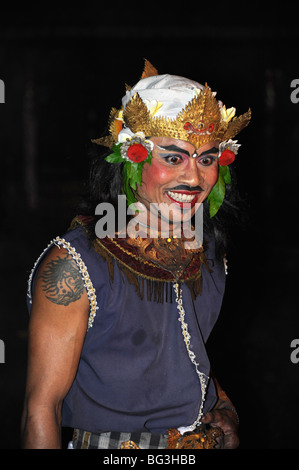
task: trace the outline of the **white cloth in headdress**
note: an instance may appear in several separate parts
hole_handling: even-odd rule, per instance
[[[133,95],[137,92],[143,101],[148,105],[154,101],[161,103],[163,104],[154,115],[157,117],[163,116],[168,118],[175,119],[177,116],[194,97],[198,95],[203,88],[203,85],[192,80],[178,76],[165,74],[148,77],[141,80],[126,93],[122,100],[122,104],[124,108]]]

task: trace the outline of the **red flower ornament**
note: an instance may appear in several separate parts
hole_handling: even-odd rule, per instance
[[[221,154],[219,158],[219,165],[221,166],[225,166],[231,164],[235,159],[235,153],[232,151],[228,149],[225,149]]]
[[[142,144],[138,143],[133,143],[135,144],[130,145],[128,149],[126,154],[128,159],[133,162],[138,163],[139,163],[145,160],[148,156],[148,151]]]

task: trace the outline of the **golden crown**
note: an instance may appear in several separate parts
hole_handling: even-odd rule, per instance
[[[92,141],[98,144],[106,146],[111,148],[118,140],[118,135],[124,126],[128,128],[134,133],[142,132],[147,136],[169,137],[190,142],[196,149],[209,142],[216,141],[222,142],[233,138],[244,128],[249,124],[251,117],[251,112],[250,108],[245,114],[234,118],[235,108],[231,108],[227,111],[225,106],[219,106],[219,102],[211,90],[206,83],[203,88],[185,107],[174,119],[159,116],[155,117],[153,113],[144,102],[136,91],[124,108],[118,109],[112,107],[109,118],[109,129],[110,135]],[[153,76],[158,75],[158,71],[146,60],[145,65],[141,79]]]

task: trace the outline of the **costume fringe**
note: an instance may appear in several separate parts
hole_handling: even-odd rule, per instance
[[[94,247],[108,265],[109,276],[112,283],[114,279],[114,264],[115,262],[122,276],[126,278],[129,283],[134,286],[137,293],[140,299],[144,299],[145,294],[148,301],[152,300],[158,303],[168,302],[172,303],[173,297],[173,293],[172,282],[145,277],[140,274],[133,271],[122,263],[117,258],[113,258],[105,249],[95,242]]]
[[[191,278],[186,280],[175,279],[171,280],[162,280],[144,275],[132,269],[123,263],[109,251],[105,249],[102,244],[97,243],[97,240],[93,240],[92,244],[96,252],[100,254],[103,260],[107,262],[110,280],[113,284],[114,276],[114,264],[115,262],[120,272],[135,289],[141,300],[146,295],[147,300],[151,301],[152,300],[158,303],[162,303],[167,302],[172,303],[173,299],[173,283],[186,284],[190,291],[193,301],[202,291],[202,281],[201,268],[199,269],[197,274]],[[79,216],[74,218],[69,229],[73,229],[79,225],[81,225],[89,237],[89,231],[86,222]],[[209,272],[212,272],[204,255],[201,258],[201,262]]]
[[[168,302],[172,304],[173,298],[173,282],[177,282],[181,284],[185,283],[191,293],[193,301],[199,295],[201,295],[202,289],[202,280],[201,269],[199,269],[198,274],[191,279],[185,281],[175,280],[170,281],[160,280],[152,278],[148,278],[139,273],[137,273],[126,266],[117,259],[112,257],[108,252],[97,243],[95,243],[94,246],[96,250],[102,257],[105,262],[107,260],[110,279],[113,283],[114,275],[114,262],[115,262],[119,270],[125,277],[130,284],[134,286],[138,295],[142,300],[146,294],[147,300],[151,301],[152,300],[158,303]]]

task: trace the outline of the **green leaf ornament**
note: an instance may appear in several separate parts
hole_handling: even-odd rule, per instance
[[[210,218],[214,217],[218,211],[222,204],[225,196],[226,184],[231,184],[231,178],[230,171],[228,166],[219,166],[219,170],[218,179],[207,199],[209,203],[210,214]]]
[[[121,154],[120,150],[121,146],[117,144],[115,144],[112,149],[113,151],[113,153],[109,154],[105,159],[107,162],[112,163],[122,163],[124,160],[121,155]]]
[[[132,190],[136,190],[138,185],[140,185],[142,180],[142,172],[144,164],[147,163],[151,164],[152,156],[152,152],[149,153],[147,158],[143,161],[139,163],[124,159],[121,154],[121,144],[115,144],[112,148],[113,152],[104,159],[110,163],[124,163],[122,171],[123,181],[123,191],[125,194],[127,199],[128,205],[134,204],[137,201]]]

